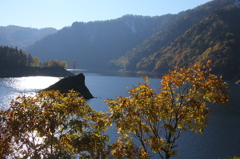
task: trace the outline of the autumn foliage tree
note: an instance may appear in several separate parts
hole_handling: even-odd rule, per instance
[[[42,67],[58,67],[67,68],[68,66],[66,61],[60,61],[53,59],[42,63]]]
[[[147,76],[145,83],[128,90],[129,97],[118,97],[118,99],[107,100],[111,114],[110,118],[116,125],[118,132],[122,135],[116,143],[112,145],[113,147],[112,154],[116,156],[128,157],[134,154],[136,158],[150,158],[152,153],[157,153],[162,158],[167,159],[178,154],[174,148],[177,146],[176,142],[180,135],[187,130],[190,130],[199,133],[203,133],[203,128],[207,126],[207,114],[211,113],[207,105],[208,102],[219,104],[227,104],[229,99],[226,90],[227,84],[222,81],[222,78],[209,73],[211,69],[210,66],[212,62],[208,61],[205,66],[200,63],[193,64],[188,68],[183,68],[175,67],[173,71],[169,71],[168,75],[163,76],[163,78],[159,94],[154,92],[156,91],[149,86]],[[140,145],[134,145],[132,139],[133,136],[138,139]]]
[[[4,111],[2,110],[0,114],[1,129],[0,136],[0,158],[2,159],[10,157],[15,158],[57,158],[61,157],[68,158],[75,154],[80,154],[83,158],[87,156],[91,158],[104,158],[106,144],[108,140],[108,136],[104,133],[109,125],[106,114],[101,112],[94,111],[78,93],[72,91],[66,94],[62,94],[57,91],[49,91],[45,92],[40,92],[33,96],[20,95],[14,100],[12,102],[9,109]]]

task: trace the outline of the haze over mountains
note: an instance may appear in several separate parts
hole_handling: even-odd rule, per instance
[[[83,68],[104,68],[108,67],[110,60],[119,58],[119,57],[124,55],[127,51],[132,49],[143,42],[149,37],[158,31],[166,27],[169,22],[170,24],[174,15],[168,15],[157,17],[148,17],[127,15],[120,18],[114,20],[104,21],[91,22],[87,23],[77,22],[73,23],[71,27],[64,28],[53,35],[48,36],[32,45],[25,50],[30,53],[34,56],[38,56],[42,61],[50,59],[56,59],[61,61],[65,60],[68,64],[74,59],[76,59],[78,67]]]
[[[41,29],[29,28],[11,25],[7,26],[0,26],[0,45],[13,47],[17,47],[21,49],[33,44],[37,41],[48,35],[52,34],[57,32],[57,30],[53,28],[45,28]]]
[[[181,66],[186,66],[197,61],[213,60],[214,70],[221,74],[232,76],[240,72],[240,48],[239,44],[240,40],[240,31],[239,27],[240,21],[240,9],[235,0],[214,0],[190,10],[184,11],[177,14],[169,14],[161,16],[152,17],[128,15],[113,20],[99,21],[85,23],[81,22],[74,22],[71,27],[66,27],[58,31],[53,29],[46,31],[48,35],[41,39],[35,40],[35,43],[22,42],[22,46],[27,46],[24,50],[34,56],[38,56],[42,62],[53,59],[61,61],[65,61],[71,66],[72,59],[75,59],[78,68],[92,69],[102,69],[106,70],[115,69],[124,69],[128,71],[139,71],[156,72],[165,71],[176,65]],[[0,45],[8,45],[10,44],[1,42],[2,34],[0,34]],[[19,34],[18,38],[13,38],[16,44],[21,43],[15,39],[21,39]]]

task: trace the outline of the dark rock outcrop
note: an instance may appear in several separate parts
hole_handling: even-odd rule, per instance
[[[62,79],[54,84],[43,90],[42,91],[54,90],[58,90],[62,93],[66,93],[70,91],[68,90],[73,90],[79,92],[85,99],[89,99],[94,98],[88,89],[85,84],[85,77],[81,72],[80,74],[72,76],[69,76]]]

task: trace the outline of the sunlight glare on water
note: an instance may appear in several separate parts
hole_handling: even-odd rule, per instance
[[[34,90],[38,89],[42,89],[46,88],[51,85],[55,83],[61,79],[60,77],[56,77],[35,76],[31,77],[27,77],[11,78],[5,78],[4,83],[5,86],[14,88],[15,89],[21,91]]]
[[[60,77],[40,76],[33,76],[29,77],[25,77],[9,78],[0,78],[0,109],[7,109],[11,100],[16,98],[20,93],[24,93],[26,95],[33,95],[38,91],[42,89],[46,88],[53,84],[57,82],[62,78]]]

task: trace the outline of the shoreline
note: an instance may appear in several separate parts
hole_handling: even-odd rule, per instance
[[[0,78],[20,77],[33,76],[46,76],[63,77],[70,76],[74,75],[74,74],[70,72],[63,68],[59,67],[22,67],[18,68],[1,68],[0,71]]]

